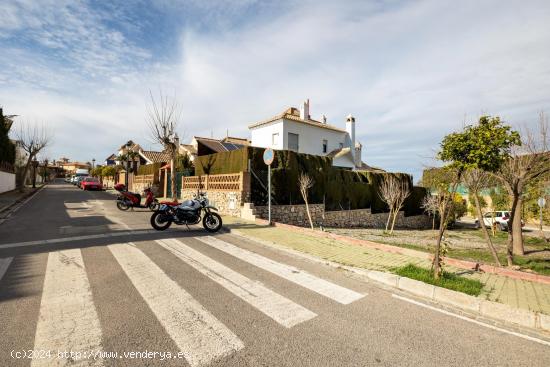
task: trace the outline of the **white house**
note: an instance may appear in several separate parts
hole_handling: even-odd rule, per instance
[[[305,100],[299,110],[293,106],[273,118],[255,123],[249,126],[251,133],[251,145],[257,147],[269,147],[280,150],[291,150],[301,153],[332,157],[334,166],[353,169],[371,169],[361,161],[362,145],[355,138],[355,118],[350,115],[346,118],[345,130],[326,123],[326,118],[323,114],[321,121],[312,119],[310,115],[309,100]]]

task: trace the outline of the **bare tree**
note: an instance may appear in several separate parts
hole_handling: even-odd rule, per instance
[[[410,194],[410,184],[405,180],[401,180],[392,175],[387,175],[383,180],[380,186],[379,196],[386,202],[390,210],[386,224],[386,232],[388,229],[391,217],[390,235],[393,231],[397,216],[402,208],[406,199]]]
[[[37,157],[38,153],[51,143],[52,138],[51,133],[44,124],[40,125],[36,123],[32,124],[27,122],[20,124],[16,134],[20,147],[26,152],[28,156],[22,172],[20,172],[20,176],[18,182],[18,187],[19,191],[24,191],[25,183],[26,178],[32,161]]]
[[[512,149],[510,158],[506,160],[496,175],[508,192],[511,198],[511,213],[508,225],[508,235],[507,262],[509,266],[513,266],[513,255],[524,255],[524,248],[521,223],[522,217],[523,195],[525,190],[528,185],[542,176],[550,172],[550,158],[549,145],[550,143],[548,134],[549,126],[547,118],[542,111],[539,116],[539,129],[536,133],[528,128],[523,129],[522,134],[522,142],[521,146],[516,146]]]
[[[440,205],[439,200],[440,202],[440,197],[441,196],[437,195],[428,194],[423,200],[421,206],[428,214],[432,216],[432,230],[436,229],[435,228],[435,219],[439,209]]]
[[[491,178],[490,174],[479,169],[467,169],[462,176],[463,182],[474,199],[478,220],[484,236],[488,246],[496,264],[501,266],[497,253],[484,222],[479,196],[480,190],[489,187],[491,183]]]
[[[312,230],[314,228],[309,207],[308,198],[308,191],[314,184],[314,180],[308,175],[304,173],[301,173],[299,179],[299,188],[304,201],[306,206],[306,209],[309,221]]]
[[[149,126],[154,141],[162,145],[171,158],[170,166],[171,168],[171,194],[173,200],[177,200],[177,192],[175,164],[179,147],[179,139],[176,132],[181,116],[181,110],[179,105],[174,98],[170,98],[161,92],[156,100],[151,91],[150,92],[151,105],[148,107],[146,120]]]

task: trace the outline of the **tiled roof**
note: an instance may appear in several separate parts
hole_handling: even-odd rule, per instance
[[[231,143],[248,146],[249,144],[250,146],[250,142],[247,138],[229,137],[230,136],[223,138],[221,141],[224,143]]]
[[[310,119],[304,120],[300,118],[300,113],[298,109],[294,107],[291,107],[284,111],[284,112],[269,119],[252,124],[247,127],[251,129],[259,127],[281,119],[286,119],[317,127],[331,130],[344,133],[347,131],[336,127],[316,120]]]
[[[197,142],[207,147],[215,152],[220,152],[236,150],[243,148],[244,144],[237,144],[230,142],[225,142],[215,139],[210,138],[194,137]]]
[[[140,151],[140,154],[146,158],[148,160],[153,163],[163,163],[170,162],[171,159],[169,154],[165,152],[151,151]]]

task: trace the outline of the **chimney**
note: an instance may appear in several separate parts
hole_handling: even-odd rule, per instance
[[[304,120],[308,120],[310,119],[309,108],[309,99],[308,99],[303,102],[301,107],[300,110],[300,119]]]
[[[355,147],[354,160],[355,166],[356,168],[360,168],[362,165],[362,144],[358,142],[357,141],[357,146]]]
[[[322,123],[325,124],[327,123],[327,117],[323,114],[321,118]]]
[[[353,155],[352,156],[355,163],[355,119],[351,114],[347,116],[346,123],[346,130],[349,135],[350,142],[349,140],[350,153]]]

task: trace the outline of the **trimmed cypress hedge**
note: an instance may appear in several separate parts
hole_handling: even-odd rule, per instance
[[[314,181],[314,185],[309,192],[309,202],[314,203],[325,203],[326,210],[340,210],[370,208],[373,213],[388,212],[388,207],[380,197],[378,188],[385,175],[392,175],[408,182],[409,186],[414,188],[404,204],[405,215],[422,214],[421,202],[426,194],[426,189],[412,186],[412,176],[402,173],[383,173],[360,171],[354,171],[333,167],[331,158],[298,153],[291,151],[276,150],[274,161],[271,168],[272,196],[274,203],[281,205],[286,204],[302,204],[303,200],[299,191],[298,179],[301,172],[306,172]],[[267,167],[263,161],[264,148],[247,147],[238,150],[197,157],[195,171],[196,175],[235,173],[237,172],[249,172],[248,159],[253,172],[251,183],[252,199],[256,205],[265,205],[267,201],[267,193],[263,187],[267,187]]]
[[[160,169],[162,164],[160,163],[152,163],[154,164],[141,165],[138,169],[137,174],[140,175],[150,175],[152,174],[157,175]]]

